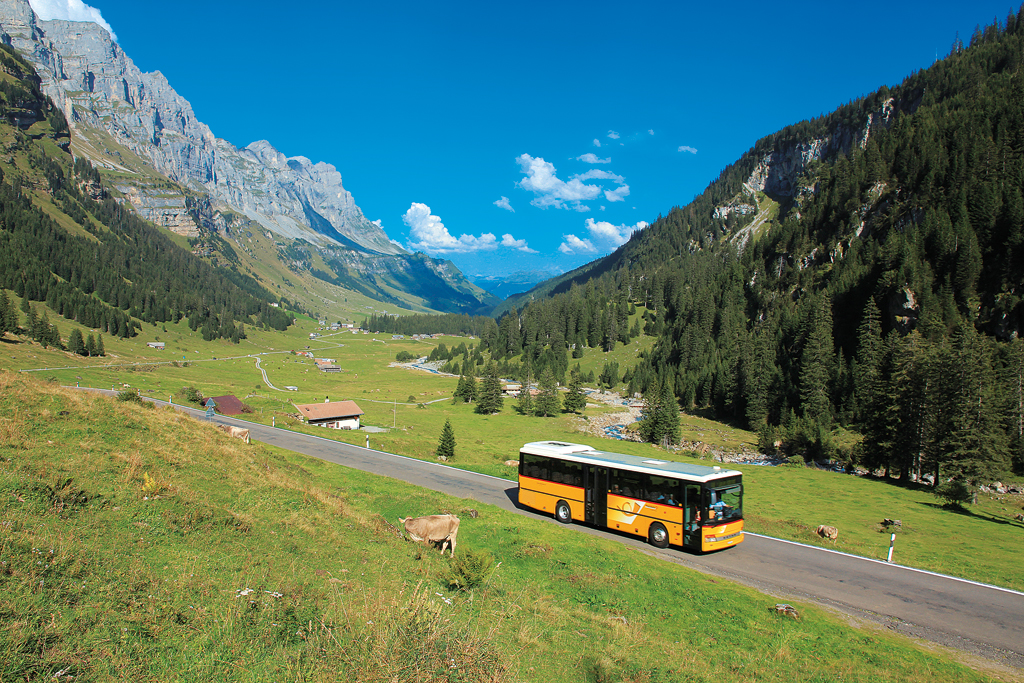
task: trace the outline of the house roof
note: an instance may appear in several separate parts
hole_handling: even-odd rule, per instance
[[[350,418],[357,417],[364,414],[354,401],[339,401],[333,402],[306,404],[293,404],[307,420],[322,420],[342,418]]]
[[[225,395],[223,396],[212,397],[217,411],[223,415],[237,415],[243,413],[243,405],[242,401],[233,395]]]

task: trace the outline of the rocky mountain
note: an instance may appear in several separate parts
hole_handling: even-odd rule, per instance
[[[367,219],[343,185],[341,175],[334,166],[302,157],[286,157],[263,139],[240,149],[218,137],[197,118],[189,102],[179,95],[160,72],[142,73],[102,26],[91,23],[38,19],[27,0],[6,0],[0,4],[0,38],[32,62],[42,80],[42,90],[62,109],[72,130],[72,150],[105,172],[105,177],[146,218],[181,235],[195,238],[210,230],[229,235],[232,230],[264,228],[284,242],[299,240],[321,251],[324,260],[343,259],[358,272],[361,257],[372,259],[365,269],[380,270],[379,257],[393,257],[392,271],[411,271],[408,252],[390,239],[379,225]],[[467,301],[463,295],[456,310],[478,309],[491,303],[490,297],[457,275],[459,289],[472,294]],[[397,295],[406,306],[431,307],[433,303],[414,290],[410,299]],[[394,283],[376,291],[377,298],[394,297]]]

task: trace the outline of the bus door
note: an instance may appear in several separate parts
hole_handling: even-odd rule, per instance
[[[608,468],[588,465],[585,468],[585,521],[596,526],[605,527],[607,522]]]
[[[701,487],[696,485],[685,485],[684,490],[684,513],[683,517],[684,527],[684,546],[692,548],[701,549],[701,508],[702,494]]]

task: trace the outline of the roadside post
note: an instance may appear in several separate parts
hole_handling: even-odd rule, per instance
[[[888,563],[892,563],[892,559],[894,546],[895,536],[896,534],[893,532],[891,535],[890,547],[889,548],[887,560]]]

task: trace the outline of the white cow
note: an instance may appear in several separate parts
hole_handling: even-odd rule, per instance
[[[233,437],[242,439],[246,444],[250,444],[250,438],[249,429],[220,424],[218,427],[230,436]]]
[[[415,518],[410,517],[398,519],[404,526],[405,530],[414,541],[430,543],[442,543],[442,554],[450,543],[451,549],[451,556],[453,557],[456,544],[458,529],[460,521],[457,516],[451,514],[433,515]]]

